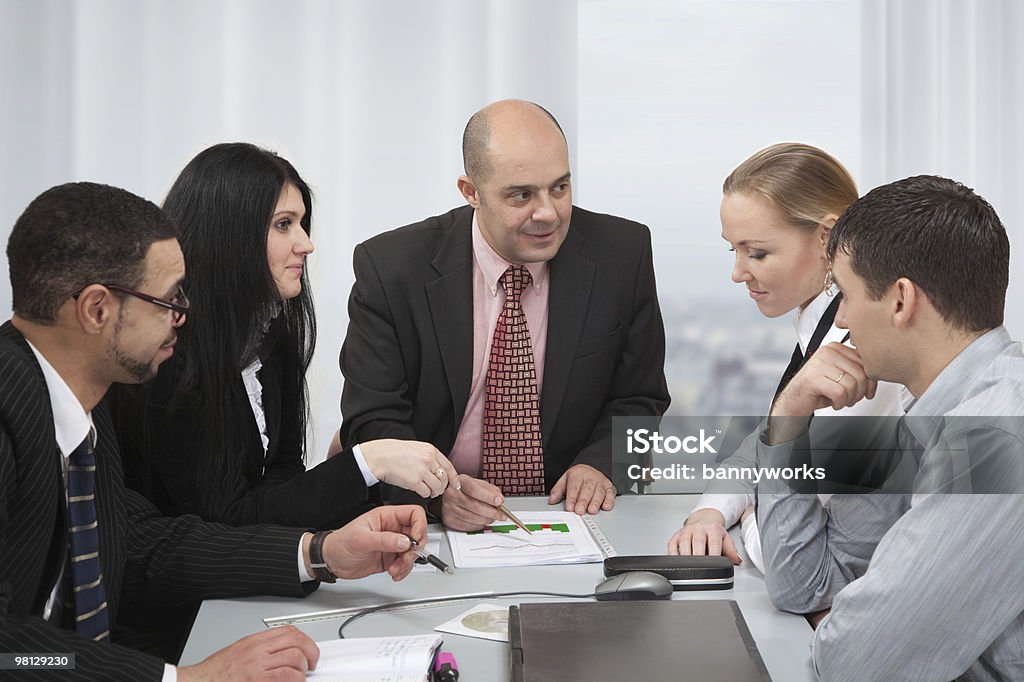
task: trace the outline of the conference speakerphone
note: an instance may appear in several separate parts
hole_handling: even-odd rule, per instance
[[[719,556],[635,555],[610,557],[604,560],[604,575],[609,577],[632,571],[649,571],[663,576],[670,581],[675,591],[712,590],[730,590],[734,584],[734,567],[728,558]]]

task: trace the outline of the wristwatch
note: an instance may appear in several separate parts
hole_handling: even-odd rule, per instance
[[[319,581],[327,583],[335,583],[338,577],[331,572],[323,556],[323,546],[327,536],[334,531],[321,531],[314,533],[309,546],[310,566],[313,572],[313,576]]]

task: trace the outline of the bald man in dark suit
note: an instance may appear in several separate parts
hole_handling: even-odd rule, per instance
[[[506,494],[547,494],[552,505],[564,499],[567,509],[582,514],[612,509],[617,491],[613,473],[611,434],[613,416],[661,416],[670,402],[664,374],[665,334],[656,291],[649,230],[642,224],[573,207],[567,144],[552,114],[530,102],[507,100],[491,104],[470,118],[464,137],[465,174],[457,182],[468,205],[373,238],[355,248],[355,282],[349,302],[350,323],[340,360],[344,376],[342,440],[347,446],[384,437],[426,440],[447,454],[460,474],[461,487],[452,485],[431,508],[450,527],[468,531],[503,517],[497,508]]]

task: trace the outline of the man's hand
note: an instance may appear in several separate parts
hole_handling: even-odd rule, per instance
[[[668,551],[670,555],[698,556],[702,555],[715,556],[726,556],[735,565],[741,564],[742,560],[738,553],[734,543],[725,526],[725,517],[717,510],[708,508],[699,510],[690,514],[685,521],[683,527],[676,531],[668,542]]]
[[[485,526],[505,518],[504,514],[496,508],[505,501],[499,488],[485,481],[463,474],[458,476],[459,487],[451,484],[441,497],[441,517],[444,525],[454,530],[463,531],[479,530]]]
[[[340,578],[356,579],[386,570],[395,581],[404,579],[409,573],[416,558],[407,535],[414,538],[422,545],[426,544],[426,516],[422,507],[415,505],[376,507],[328,535],[323,545],[323,556],[329,570]],[[308,561],[308,549],[303,551]]]
[[[381,439],[360,444],[359,448],[367,464],[376,478],[383,482],[413,491],[425,498],[432,498],[442,494],[450,483],[459,488],[458,475],[449,460],[431,444],[419,441],[388,439]]]
[[[788,442],[798,437],[807,429],[808,421],[815,410],[830,406],[837,410],[850,406],[865,398],[870,399],[874,397],[877,387],[877,382],[867,377],[859,353],[856,349],[837,343],[831,343],[818,349],[778,396],[772,405],[767,444],[772,445]]]
[[[565,510],[579,514],[597,514],[600,510],[609,511],[613,509],[616,495],[615,487],[605,475],[589,465],[579,464],[570,467],[556,482],[552,489],[547,504],[556,504],[565,498]]]
[[[178,682],[225,682],[255,680],[305,680],[307,671],[315,668],[320,652],[313,640],[292,625],[275,628],[248,636],[213,654],[198,664],[177,669]]]

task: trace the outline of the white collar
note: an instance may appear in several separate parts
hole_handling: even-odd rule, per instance
[[[799,311],[793,322],[801,349],[805,353],[818,324],[828,307],[833,301],[839,289],[833,285],[827,290],[822,290],[806,307]],[[822,345],[827,341],[823,340]]]
[[[79,446],[86,436],[90,434],[94,447],[96,443],[96,433],[91,414],[86,412],[68,385],[43,355],[32,343],[28,342],[29,346],[35,355],[43,372],[50,400],[57,444],[63,456],[67,458],[73,450]]]

